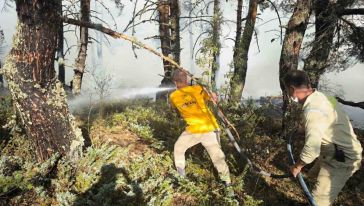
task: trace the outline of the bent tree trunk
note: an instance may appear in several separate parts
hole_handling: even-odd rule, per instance
[[[239,27],[241,30],[241,22],[237,26],[237,33],[233,59],[234,69],[233,76],[230,82],[230,99],[232,103],[239,103],[241,99],[243,90],[244,89],[247,70],[248,59],[248,55],[256,20],[258,3],[258,0],[250,0],[249,5],[249,11],[247,16],[243,34],[242,37],[238,37]],[[238,5],[238,13],[242,5]],[[241,21],[241,15],[239,20]],[[239,12],[238,17],[239,19]]]
[[[18,16],[18,23],[13,42],[13,47],[6,59],[4,67],[4,75],[8,83],[11,94],[15,105],[18,111],[27,135],[35,144],[38,161],[44,161],[57,151],[63,155],[70,155],[70,153],[77,144],[76,137],[82,138],[79,130],[74,126],[72,117],[70,116],[63,87],[55,75],[54,63],[57,44],[57,34],[61,20],[57,14],[57,9],[61,3],[61,0],[47,1],[49,0],[16,0],[16,8]]]
[[[88,28],[84,27],[80,27],[80,37],[79,48],[78,57],[76,58],[75,65],[74,74],[72,82],[72,90],[73,94],[78,95],[80,94],[81,90],[82,80],[85,69],[86,59],[87,54],[88,36]],[[90,21],[90,0],[81,0],[81,20],[84,21]]]
[[[294,12],[291,17],[289,21],[287,26],[282,48],[279,65],[279,70],[280,86],[282,91],[283,97],[283,105],[282,109],[284,115],[282,123],[282,131],[286,133],[288,128],[286,124],[289,120],[289,119],[294,117],[289,117],[285,115],[288,105],[288,99],[287,92],[282,81],[286,73],[291,70],[296,70],[298,66],[298,60],[302,43],[307,27],[308,22],[311,12],[311,6],[312,0],[298,0],[295,7]]]

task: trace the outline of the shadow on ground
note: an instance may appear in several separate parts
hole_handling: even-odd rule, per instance
[[[139,185],[134,181],[130,178],[127,172],[124,168],[119,168],[112,164],[105,165],[101,168],[101,172],[99,181],[93,185],[90,189],[79,195],[74,203],[74,206],[94,206],[129,205],[138,205],[142,204],[143,194],[141,189]],[[128,187],[117,188],[117,181],[122,177],[117,177],[121,174],[126,181]]]

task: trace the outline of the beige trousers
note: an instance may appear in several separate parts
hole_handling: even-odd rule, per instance
[[[361,164],[361,160],[352,160],[348,159],[344,162],[339,162],[334,159],[327,160],[323,159],[319,159],[315,164],[311,170],[309,175],[310,177],[318,173],[316,184],[314,189],[312,193],[315,200],[318,206],[328,206],[332,205],[339,193],[342,189],[349,178],[359,169]]]
[[[213,163],[219,174],[221,180],[227,183],[231,183],[229,169],[227,165],[225,160],[225,156],[220,146],[218,133],[214,132],[202,133],[195,134],[184,131],[180,136],[176,142],[174,146],[174,159],[176,168],[184,170],[185,166],[185,154],[186,150],[195,145],[200,143],[204,146],[208,153]]]

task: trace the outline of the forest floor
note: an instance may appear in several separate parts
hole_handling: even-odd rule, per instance
[[[292,178],[284,179],[277,179],[255,176],[253,174],[249,174],[245,180],[244,192],[256,199],[263,200],[262,205],[270,206],[281,205],[306,205],[306,200],[297,180]],[[288,170],[289,159],[285,143],[280,143],[272,139],[268,136],[259,136],[254,139],[254,141],[244,145],[245,149],[251,151],[252,160],[263,169],[272,173],[280,174],[284,171]],[[129,146],[131,147],[131,161],[134,156],[137,156],[147,151],[154,151],[147,142],[143,141],[135,134],[122,127],[118,128],[115,128],[111,131],[103,130],[100,135],[101,138],[106,138],[110,141],[122,147]],[[364,182],[362,178],[364,175],[364,171],[362,168],[350,179],[341,193],[335,205],[339,206],[357,206],[364,205]],[[306,182],[311,189],[315,181],[314,180],[306,178]],[[300,148],[302,145],[302,141],[297,141],[295,144],[295,148]],[[198,152],[192,149],[190,150],[191,155],[198,155]],[[364,142],[364,136],[360,136],[361,142]],[[229,151],[233,150],[232,146],[230,145]],[[304,172],[307,173],[309,170],[305,168]],[[202,147],[197,148],[202,150]]]
[[[273,126],[260,124],[267,120],[261,120],[261,119],[256,122],[255,134],[248,138],[242,141],[240,145],[249,152],[248,156],[252,159],[254,163],[266,171],[277,174],[282,174],[288,171],[290,162],[286,148],[286,141],[279,137],[275,134],[270,136],[271,129],[263,128]],[[298,181],[292,178],[279,179],[257,176],[248,172],[244,179],[244,190],[243,194],[247,194],[257,200],[262,200],[261,205],[306,205],[306,199],[299,185]],[[106,139],[122,147],[128,146],[132,147],[132,154],[137,156],[144,152],[149,151],[155,152],[155,149],[146,141],[141,137],[122,126],[114,127],[111,131],[102,126],[97,130],[102,132],[98,136]],[[334,205],[351,206],[355,206],[364,205],[364,181],[359,177],[364,177],[364,169],[360,169],[348,182],[338,198]],[[223,145],[230,167],[232,167],[232,174],[236,175],[244,169],[245,162],[237,157],[238,155],[231,143],[230,145],[225,135],[222,145]],[[212,165],[209,160],[200,158],[203,147],[199,145],[187,151],[186,157],[190,157],[190,161],[202,161],[210,166],[207,172],[214,173]],[[304,136],[302,132],[301,134],[297,134],[293,142],[294,153],[297,158],[298,152],[303,145]],[[364,144],[364,131],[355,129],[360,141]],[[310,189],[314,184],[314,179],[305,178]],[[311,163],[304,170],[304,177],[312,165]],[[276,113],[271,110],[266,110],[262,113]],[[175,142],[178,136],[175,136],[171,143]],[[167,148],[172,152],[172,147]],[[275,119],[277,115],[272,115]],[[277,123],[277,120],[272,121]]]
[[[165,104],[142,100],[138,101],[106,105],[105,118],[100,118],[96,107],[92,112],[87,108],[75,112],[76,118],[83,131],[85,137],[86,149],[83,158],[74,165],[62,161],[57,167],[57,174],[47,175],[39,179],[40,174],[33,174],[34,169],[21,166],[20,174],[26,174],[19,178],[13,173],[12,177],[3,175],[4,169],[0,170],[0,205],[140,205],[243,205],[286,206],[307,205],[307,201],[297,181],[293,178],[279,179],[257,176],[249,172],[244,161],[239,156],[232,145],[223,133],[221,140],[221,144],[230,169],[235,196],[228,196],[224,187],[219,181],[215,170],[207,154],[200,144],[188,150],[186,154],[187,162],[186,172],[187,178],[180,178],[176,172],[173,163],[173,145],[184,128],[184,122]],[[248,155],[255,164],[266,171],[277,174],[282,174],[288,172],[290,163],[286,149],[286,141],[279,136],[280,120],[264,115],[272,111],[271,105],[264,107],[258,107],[248,104],[242,108],[234,109],[226,108],[226,113],[237,128],[241,137],[238,141],[239,145],[247,151]],[[364,169],[361,169],[350,179],[333,206],[359,206],[364,204]],[[23,156],[31,157],[31,152],[18,150],[25,140],[8,140],[6,145],[2,144],[1,164],[10,156],[14,157]],[[298,134],[294,137],[293,144],[295,158],[303,144],[304,134]],[[364,131],[356,130],[362,145],[364,142]],[[4,181],[8,185],[6,191],[13,189],[18,192],[12,193],[6,192],[1,186]],[[310,189],[313,185],[314,179],[305,178]],[[307,174],[308,168],[303,173]]]

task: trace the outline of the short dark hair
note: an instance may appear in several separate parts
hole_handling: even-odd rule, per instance
[[[291,70],[287,72],[283,78],[283,82],[285,86],[286,87],[288,88],[292,86],[298,88],[307,88],[311,87],[310,79],[309,78],[306,72],[299,70]]]

